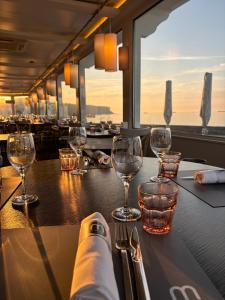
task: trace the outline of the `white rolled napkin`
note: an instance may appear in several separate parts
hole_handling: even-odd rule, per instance
[[[111,160],[110,156],[109,156],[102,151],[98,150],[94,151],[89,150],[85,150],[86,154],[87,153],[89,157],[94,159],[98,161],[99,164],[109,165],[111,161]]]
[[[110,164],[111,159],[110,156],[109,156],[103,152],[99,150],[95,151],[94,154],[95,159],[97,159],[100,164],[102,164],[106,165]]]
[[[78,247],[75,264],[72,282],[70,297],[71,300],[119,300],[119,295],[114,273],[111,250],[111,240],[109,228],[104,218],[100,213],[96,212],[84,219],[81,224]]]
[[[221,183],[225,183],[225,170],[203,170],[194,173],[194,180],[201,184],[208,184]]]

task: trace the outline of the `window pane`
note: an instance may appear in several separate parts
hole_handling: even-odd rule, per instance
[[[116,123],[121,122],[123,117],[122,114],[122,109],[123,105],[122,100],[122,71],[112,72],[106,72],[103,70],[97,70],[93,67],[85,70],[85,76],[86,98],[86,103],[87,107],[86,109],[87,117],[87,121],[98,122],[101,120],[110,120]]]
[[[60,117],[64,118],[68,118],[73,116],[77,114],[76,95],[76,89],[71,87],[67,85],[66,86],[64,81],[61,81],[62,103],[61,112]]]
[[[11,104],[5,103],[5,101],[7,101],[11,100],[11,97],[5,96],[0,96],[0,116],[8,116],[12,114],[12,108]]]
[[[213,73],[212,86],[212,114],[209,125],[214,126],[225,126],[225,42],[224,38],[225,34],[225,1],[221,0],[216,1],[206,0],[191,0],[178,8],[171,13],[168,19],[160,24],[155,32],[147,37],[141,39],[141,124],[165,124],[163,115],[165,96],[165,84],[166,80],[172,80],[173,114],[171,124],[178,125],[201,125],[202,121],[199,115],[203,88],[204,73],[209,72]]]

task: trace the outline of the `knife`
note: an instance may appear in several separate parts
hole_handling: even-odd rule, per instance
[[[136,226],[134,226],[130,236],[131,255],[133,266],[134,266],[134,270],[136,285],[137,290],[138,300],[150,300],[150,295],[149,291],[146,277],[144,269],[140,245],[138,233]]]

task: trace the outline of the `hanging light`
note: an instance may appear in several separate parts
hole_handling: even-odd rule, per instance
[[[52,96],[56,96],[56,81],[54,80],[47,80],[46,85],[46,90],[48,95]]]
[[[100,69],[101,70],[105,68],[104,50],[105,36],[105,34],[101,33],[100,34],[96,34],[94,38],[94,51],[95,67],[96,69]]]
[[[31,94],[32,102],[36,104],[37,102],[38,104],[38,98],[37,93],[33,92]]]
[[[71,64],[70,69],[70,87],[72,88],[76,88],[77,90],[78,86],[78,65],[76,64]]]
[[[119,47],[119,70],[127,70],[128,68],[128,57],[129,59],[128,51],[128,47],[127,47],[123,46],[125,47]]]
[[[105,33],[104,51],[105,67],[105,71],[112,72],[117,71],[117,35],[113,33],[107,33],[106,35]]]
[[[38,87],[36,91],[37,91],[37,95],[39,100],[44,100],[45,98],[44,90],[43,87]]]
[[[66,85],[70,85],[70,77],[71,67],[71,63],[65,63],[64,66],[64,80]]]

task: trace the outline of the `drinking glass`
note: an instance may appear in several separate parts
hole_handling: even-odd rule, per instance
[[[81,163],[82,151],[87,139],[87,135],[85,127],[69,127],[69,141],[68,141],[70,146],[76,154],[77,158],[77,165],[76,169],[71,172],[72,175],[82,175],[87,172],[87,170],[83,170],[80,165]]]
[[[142,166],[143,161],[142,148],[140,137],[117,136],[113,138],[112,152],[111,156],[112,160],[112,164],[116,172],[117,176],[121,179],[124,186],[125,192],[125,197],[124,206],[115,209],[112,213],[113,218],[120,221],[134,221],[140,218],[141,214],[139,210],[135,208],[128,207],[128,197],[129,185],[131,181],[138,172]]]
[[[156,127],[151,129],[150,144],[152,150],[154,154],[155,154],[159,161],[160,163],[160,156],[162,153],[166,153],[171,147],[171,133],[170,128],[166,127]],[[150,178],[151,181],[156,182],[167,182],[170,180],[167,178],[163,178],[165,177],[160,176],[160,167],[159,169],[158,176],[154,176]]]
[[[33,164],[36,155],[34,142],[32,133],[15,133],[9,135],[7,143],[7,156],[10,163],[19,173],[21,177],[22,181],[22,189],[23,187],[22,195],[15,197],[12,201],[14,205],[19,206],[26,204],[30,204],[36,202],[38,199],[37,195],[27,194],[26,191],[25,178],[25,174],[29,166]]]

